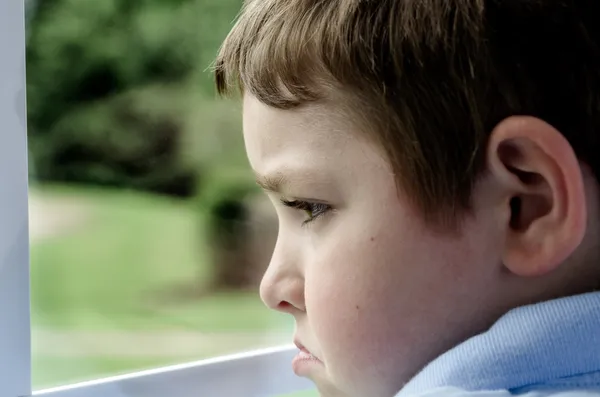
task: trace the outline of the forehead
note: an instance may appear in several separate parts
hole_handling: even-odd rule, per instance
[[[251,95],[245,95],[243,109],[244,138],[248,155],[252,164],[257,165],[276,156],[307,157],[318,157],[326,154],[331,155],[338,153],[350,144],[352,127],[350,123],[344,121],[340,110],[330,105],[307,105],[289,110],[281,110],[264,104]]]

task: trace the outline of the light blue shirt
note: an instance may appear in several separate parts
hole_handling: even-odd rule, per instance
[[[433,361],[411,380],[396,396],[403,397],[418,395],[429,396],[473,397],[477,396],[496,397],[527,394],[528,397],[554,395],[566,396],[585,395],[586,390],[600,394],[600,291],[516,308],[504,315],[487,331],[470,339],[450,350]]]

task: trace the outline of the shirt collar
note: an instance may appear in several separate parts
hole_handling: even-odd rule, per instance
[[[530,385],[548,382],[554,379],[600,371],[600,292],[594,292],[521,307],[512,310],[502,317],[487,331],[470,339],[450,350],[433,361],[409,382],[405,386],[397,396],[401,397],[438,387],[449,386],[471,391],[482,390],[516,389]]]

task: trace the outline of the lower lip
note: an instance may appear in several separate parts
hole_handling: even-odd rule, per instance
[[[319,365],[323,365],[321,361],[315,357],[308,353],[301,350],[294,358],[292,361],[292,368],[295,374],[299,376],[305,375],[309,372],[312,367]]]

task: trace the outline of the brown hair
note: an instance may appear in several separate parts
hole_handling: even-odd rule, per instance
[[[216,82],[219,93],[227,94],[236,86],[251,93],[264,103],[279,108],[291,108],[313,101],[327,100],[332,92],[340,92],[354,104],[352,108],[358,117],[368,114],[371,136],[386,152],[402,187],[429,220],[454,222],[469,206],[473,185],[485,166],[485,146],[490,133],[498,122],[511,115],[531,115],[545,120],[563,133],[581,160],[590,165],[597,177],[600,171],[600,150],[598,130],[600,126],[600,3],[596,0],[264,0],[251,0],[246,2],[236,23],[223,44],[216,62]]]

